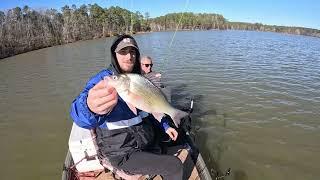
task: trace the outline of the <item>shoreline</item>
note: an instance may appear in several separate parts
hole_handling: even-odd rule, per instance
[[[33,50],[23,51],[18,53],[14,53],[10,55],[3,57],[0,56],[0,61],[14,56],[19,55],[30,52],[43,49],[52,47],[65,45],[78,42],[88,41],[92,40],[96,40],[113,37],[117,35],[117,33],[114,33],[114,34],[104,37],[100,37],[98,38],[94,37],[90,39],[80,40],[72,42],[67,42],[55,45],[50,45],[45,47],[32,49]],[[192,29],[191,29],[180,29],[179,31],[178,29],[177,32],[192,31],[234,31],[246,31],[265,32],[269,32],[282,34],[303,36],[310,37],[320,38],[320,36],[315,36],[292,33],[284,32],[265,31],[250,30],[234,29]],[[177,30],[172,29],[169,30],[157,31],[142,31],[138,32],[128,33],[130,35],[139,35],[152,33],[157,32],[173,32]]]

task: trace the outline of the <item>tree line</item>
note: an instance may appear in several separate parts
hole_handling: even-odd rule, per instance
[[[151,24],[150,23],[151,30],[156,31],[171,30],[175,30],[180,20],[180,25],[178,29],[181,30],[208,30],[212,29],[227,30],[239,30],[260,31],[268,31],[273,32],[293,34],[320,37],[320,30],[308,28],[300,27],[277,26],[275,25],[265,25],[261,23],[230,22],[219,14],[209,13],[211,14],[203,13],[197,13],[185,12],[183,13],[173,13],[158,17],[150,20]]]
[[[103,8],[96,4],[90,4],[77,7],[73,5],[70,7],[66,5],[59,11],[55,9],[39,10],[34,10],[25,5],[23,8],[18,7],[5,11],[7,12],[0,11],[0,59],[22,53],[42,48],[83,40],[107,37],[123,33],[129,33],[155,31],[190,30],[208,30],[213,29],[226,30],[228,29],[239,30],[267,31],[320,37],[320,30],[300,27],[292,27],[265,25],[258,23],[231,22],[227,20],[220,14],[208,13],[194,13],[190,12],[176,13],[172,13],[152,19],[147,11],[144,15],[139,12],[132,12],[123,8],[117,7]]]

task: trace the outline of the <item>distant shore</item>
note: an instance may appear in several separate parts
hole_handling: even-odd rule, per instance
[[[113,35],[111,35],[103,37],[88,39],[84,40],[80,40],[71,42],[67,42],[59,44],[50,45],[36,48],[32,49],[25,49],[25,51],[16,51],[11,54],[7,54],[6,56],[3,56],[3,54],[0,54],[0,60],[6,58],[21,54],[45,48],[56,46],[73,43],[81,41],[91,40],[98,39],[106,38],[116,36],[117,34]],[[145,32],[146,31],[136,32],[132,34],[131,35],[137,34],[135,35],[146,34],[156,32],[171,32],[176,30],[164,30],[162,31],[151,31]],[[199,30],[185,29],[181,29],[177,31],[179,32],[184,31],[202,31],[204,30]],[[278,33],[294,35],[299,35],[301,34],[297,34],[282,32],[275,32]],[[219,31],[219,29],[208,29],[211,30],[215,30]],[[244,30],[247,31],[255,31],[257,30]],[[235,30],[233,29],[224,29],[227,30]],[[273,32],[271,31],[263,31],[264,32]],[[319,39],[319,36],[315,36],[313,37],[318,37]],[[261,31],[257,31],[258,32],[263,32]],[[309,35],[305,35],[303,36],[307,36]],[[130,34],[129,32],[128,34]]]
[[[38,12],[26,6],[22,8],[18,7],[9,10],[5,13],[0,10],[0,24],[2,25],[0,31],[0,59],[35,50],[85,40],[104,38],[127,32],[133,32],[133,34],[140,34],[153,32],[174,31],[178,28],[178,31],[215,30],[237,30],[260,31],[293,34],[320,37],[320,30],[300,27],[292,27],[268,25],[257,23],[231,22],[227,20],[220,14],[209,13],[194,13],[190,12],[176,13],[171,13],[155,18],[149,18],[147,12],[145,17],[138,12],[135,13],[123,8],[117,7],[103,8],[96,4],[92,5],[83,5],[78,8],[73,5],[72,7],[66,6],[62,7],[62,14],[54,9]]]

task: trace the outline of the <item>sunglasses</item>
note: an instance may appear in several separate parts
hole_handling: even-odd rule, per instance
[[[131,49],[129,48],[123,48],[125,49],[121,49],[121,50],[117,52],[122,55],[126,55],[130,53],[130,54],[135,55],[136,55],[136,50],[132,48]]]
[[[144,66],[148,68],[149,66],[152,67],[154,65],[152,64],[143,64]]]

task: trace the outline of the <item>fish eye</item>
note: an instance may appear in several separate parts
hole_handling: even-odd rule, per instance
[[[117,80],[118,79],[117,76],[112,76],[112,77],[113,80]]]

